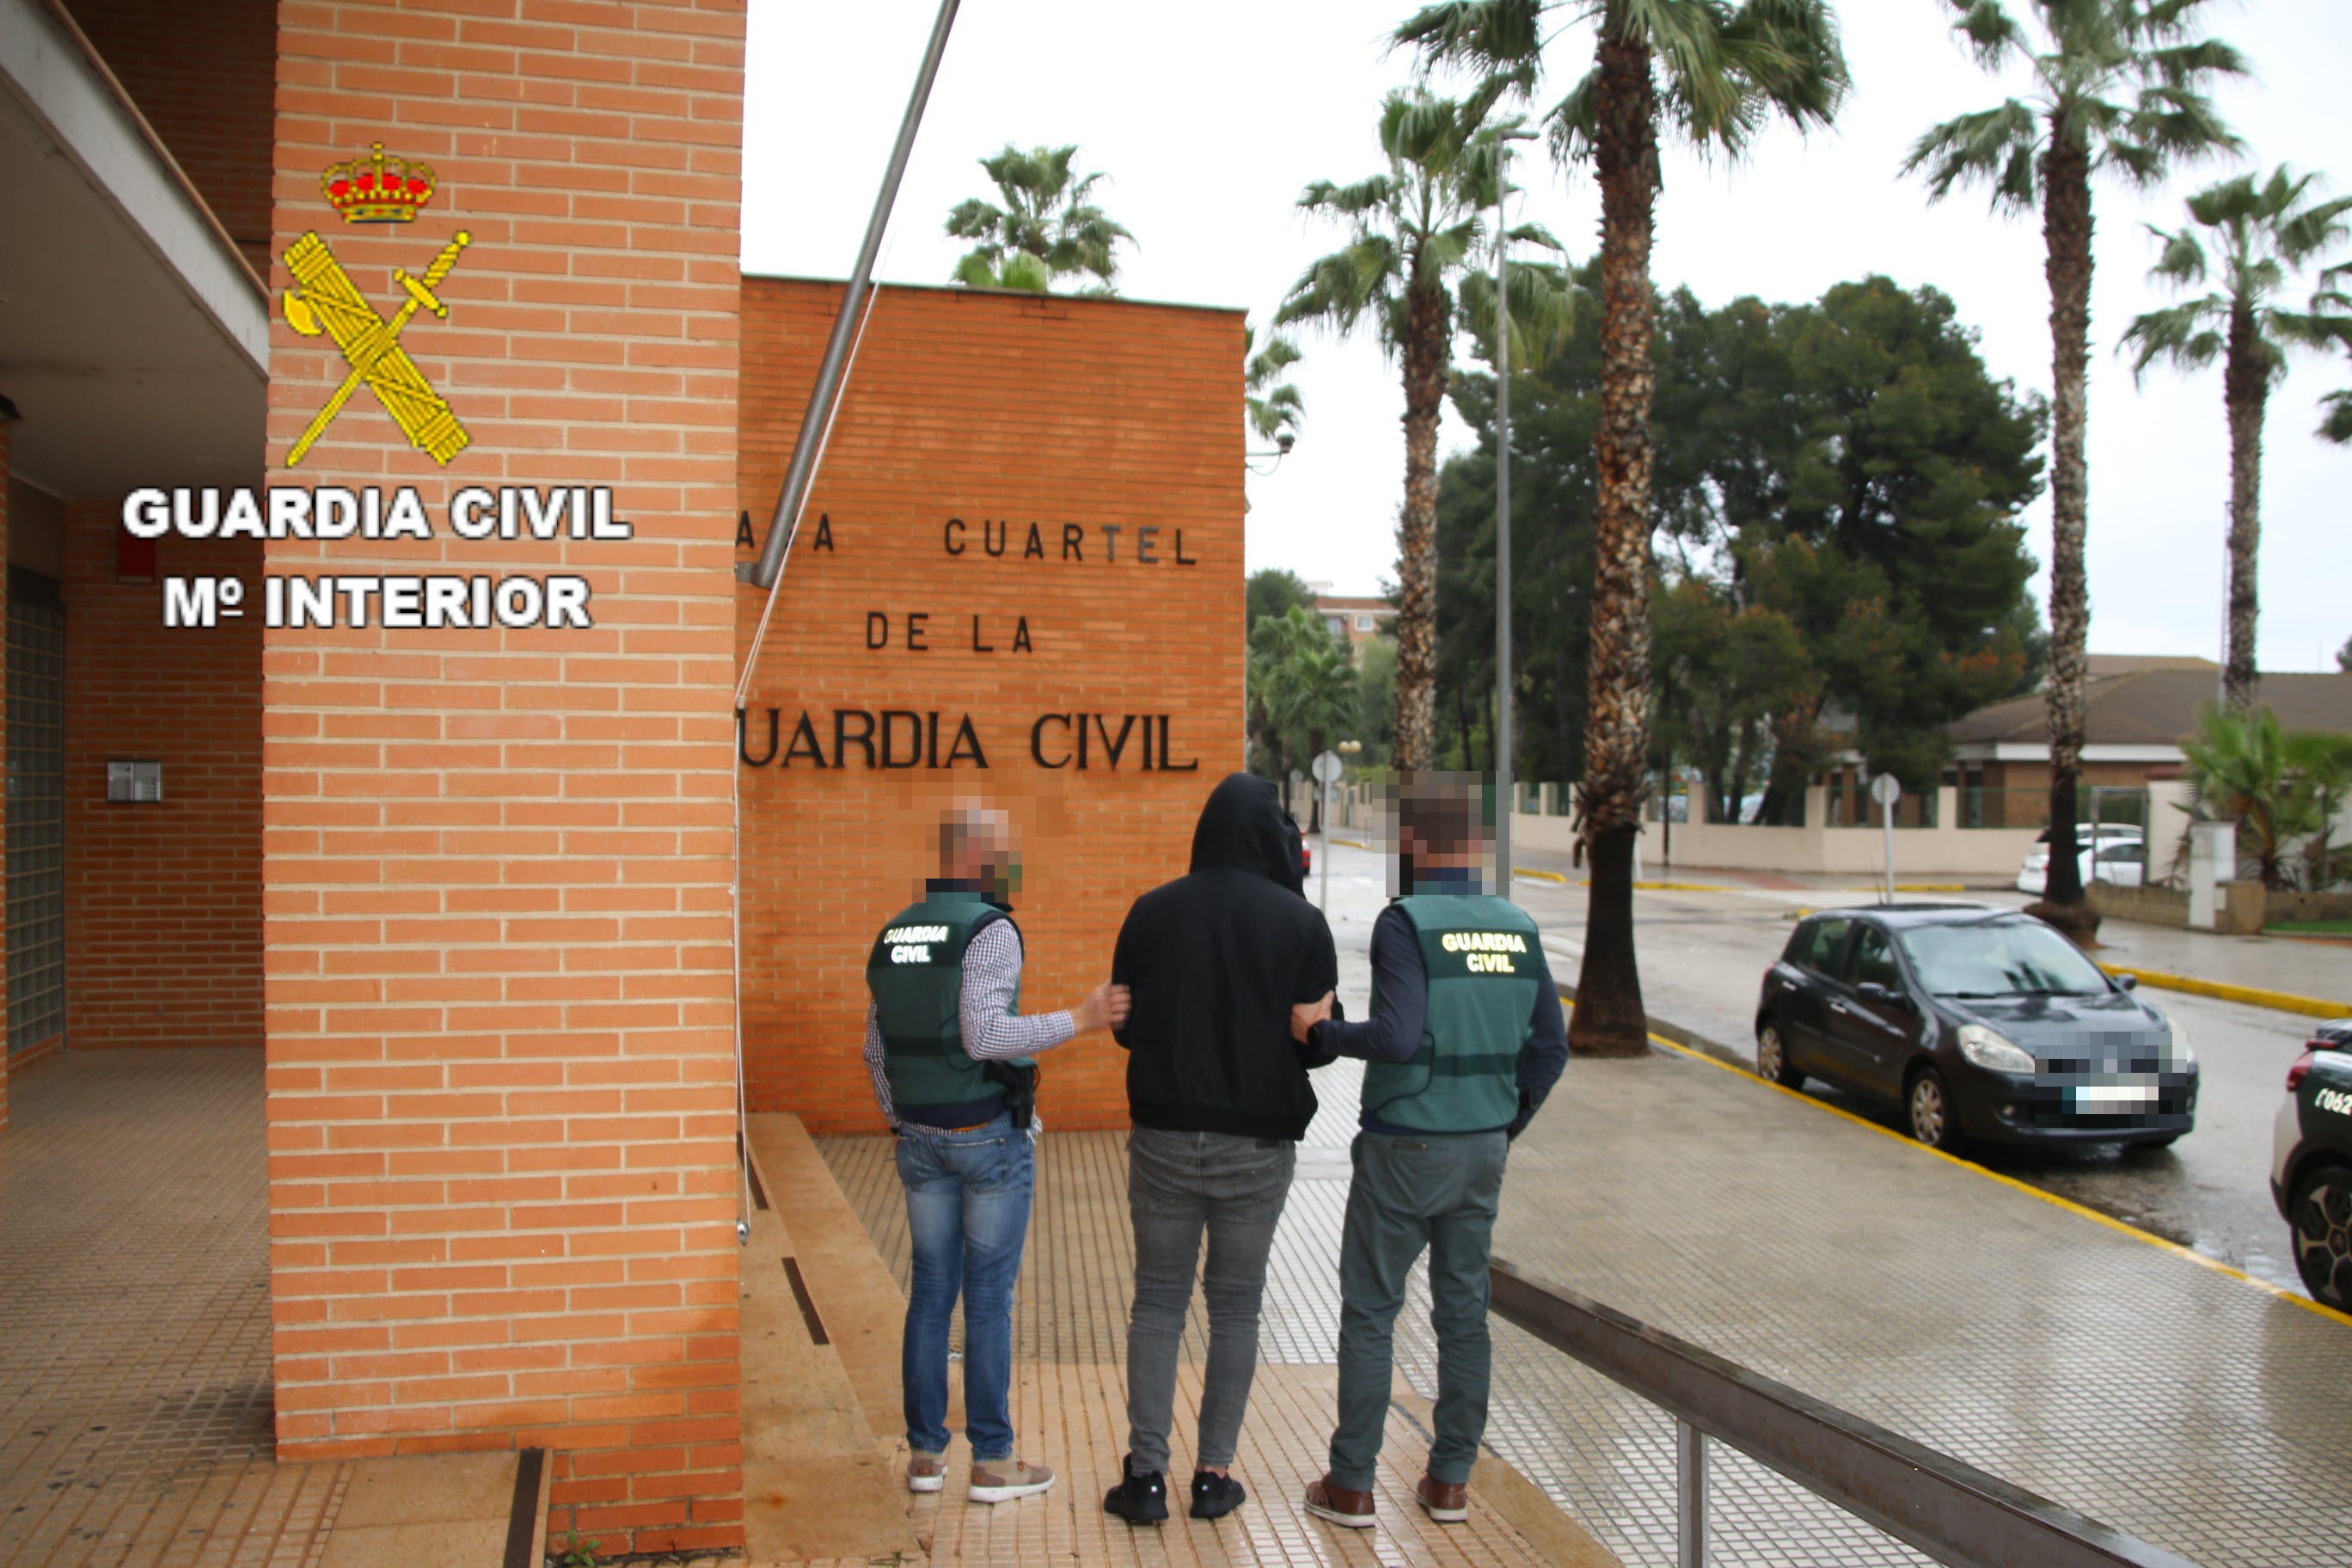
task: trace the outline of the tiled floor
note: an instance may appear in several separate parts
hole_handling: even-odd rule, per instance
[[[1783,1381],[2212,1568],[2352,1563],[2352,1329],[1706,1063],[1664,1054],[1643,1062],[1581,1062],[1512,1158],[1496,1252]],[[1528,1336],[1496,1326],[1496,1384],[1487,1443],[1631,1565],[1674,1562],[1674,1432],[1670,1418]],[[1048,1132],[1043,1146],[1031,1247],[1015,1310],[1016,1355],[1043,1363],[1121,1359],[1129,1247],[1123,1199],[1123,1134]],[[1331,1361],[1347,1121],[1353,1086],[1342,1063],[1318,1077],[1327,1110],[1305,1146],[1267,1288],[1264,1359],[1304,1369]],[[1713,1460],[1713,1563],[1921,1564],[1927,1558],[1719,1447]],[[904,1278],[905,1218],[884,1139],[849,1139],[822,1146],[886,1258]],[[1400,1367],[1424,1394],[1435,1385],[1425,1290],[1419,1278],[1397,1331]],[[1196,1363],[1205,1339],[1197,1299],[1187,1352]],[[1297,1415],[1301,1434],[1328,1424],[1328,1408]]]
[[[348,1468],[277,1466],[273,1451],[267,1274],[261,1053],[257,1050],[68,1052],[11,1079],[12,1128],[0,1141],[0,1563],[11,1568],[307,1568],[317,1562]]]

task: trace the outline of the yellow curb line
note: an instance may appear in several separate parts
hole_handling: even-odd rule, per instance
[[[1697,892],[1723,892],[1739,890],[1725,885],[1684,883],[1668,881],[1635,880],[1629,885],[1636,890],[1663,890]],[[1591,885],[1589,878],[1579,881],[1577,885],[1587,887]],[[1564,883],[1568,879],[1560,878]]]
[[[2131,976],[2143,984],[2211,998],[2323,1018],[2352,1017],[2352,1002],[2328,1000],[2226,983],[2204,981],[2159,971],[2125,965],[2103,965],[2110,974]]]
[[[1515,877],[1523,877],[1564,885],[1570,880],[1562,874],[1543,870],[1516,866],[1512,869]]]
[[[1369,849],[1370,846],[1360,841],[1337,839],[1328,841],[1333,845],[1361,849]]]
[[[1815,1109],[1836,1116],[1920,1153],[1932,1156],[2246,1284],[2350,1328],[2352,1316],[2262,1279],[2147,1231],[1955,1155],[1926,1146],[1916,1140],[1748,1070],[1653,1033],[1649,1037],[1662,1047],[1750,1080]]]
[[[1893,890],[1898,893],[1956,893],[1968,891],[1966,884],[1949,883],[1896,883]],[[1836,890],[1846,892],[1878,893],[1883,890],[1879,886],[1861,888],[1850,888]]]

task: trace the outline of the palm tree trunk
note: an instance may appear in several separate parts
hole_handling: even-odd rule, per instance
[[[2041,908],[2061,911],[2057,921],[2073,935],[2095,935],[2097,917],[2086,905],[2076,849],[2076,797],[2084,735],[2088,616],[2084,561],[2087,480],[2085,455],[2087,342],[2093,263],[2088,152],[2063,121],[2053,121],[2044,166],[2045,275],[2050,291],[2053,351],[2051,649],[2046,700],[2051,770],[2049,827],[2051,852]]]
[[[1406,771],[1431,767],[1434,738],[1435,637],[1437,557],[1435,528],[1436,444],[1450,353],[1450,319],[1444,296],[1437,289],[1416,287],[1409,293],[1404,368],[1406,459],[1405,489],[1400,529],[1401,603],[1398,616],[1396,766]]]
[[[1646,37],[1627,24],[1625,0],[1608,0],[1601,21],[1598,59],[1596,161],[1601,196],[1601,414],[1594,442],[1599,490],[1584,773],[1580,791],[1580,832],[1591,861],[1586,938],[1570,1032],[1572,1048],[1587,1055],[1642,1055],[1650,1048],[1633,940],[1632,868],[1648,759],[1646,724],[1650,683],[1646,588],[1649,569],[1653,305],[1649,272],[1656,182],[1656,107]]]
[[[2225,392],[2230,433],[2231,481],[2229,556],[2228,643],[2223,685],[2227,705],[2242,713],[2253,708],[2258,677],[2255,647],[2257,626],[2260,474],[2267,376],[2256,351],[2255,331],[2251,311],[2242,307],[2232,310],[2227,353]]]

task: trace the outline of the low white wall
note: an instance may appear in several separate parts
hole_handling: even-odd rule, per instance
[[[1674,866],[1873,877],[1883,870],[1884,834],[1880,827],[1821,826],[1826,810],[1821,788],[1810,791],[1805,827],[1677,822],[1668,825],[1645,821],[1639,852],[1650,868]],[[1957,791],[1948,785],[1938,790],[1937,828],[1897,827],[1894,835],[1896,879],[1918,880],[1926,873],[2011,882],[2040,835],[2040,828],[1960,828],[1951,826],[1958,815]],[[1569,817],[1520,814],[1513,816],[1514,846],[1565,852],[1575,839]]]

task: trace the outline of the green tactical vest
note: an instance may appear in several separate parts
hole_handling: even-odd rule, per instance
[[[1519,1049],[1532,1032],[1532,1016],[1538,993],[1538,931],[1529,916],[1509,901],[1487,895],[1413,895],[1396,900],[1416,936],[1428,984],[1427,1018],[1418,1051],[1405,1063],[1370,1063],[1363,1081],[1362,1108],[1386,1123],[1434,1132],[1465,1132],[1502,1128],[1515,1118],[1518,1106],[1516,1076]],[[1370,1004],[1376,1016],[1381,1006],[1376,970]]]
[[[1002,1101],[1004,1091],[963,1048],[959,1013],[964,952],[975,930],[988,921],[1007,919],[1002,910],[970,893],[945,891],[908,907],[885,927],[872,948],[866,973],[884,1045],[886,1077],[895,1106],[943,1106]],[[1017,984],[1007,1016],[1018,1014]],[[1008,1066],[1028,1066],[1031,1058],[1008,1058]]]

